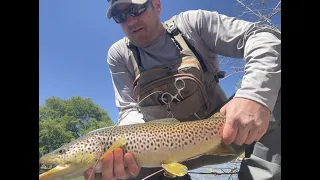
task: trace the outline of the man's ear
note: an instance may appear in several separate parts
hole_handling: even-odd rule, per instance
[[[154,8],[159,14],[161,12],[162,8],[160,0],[152,0],[152,3],[151,1],[153,8],[154,6]]]

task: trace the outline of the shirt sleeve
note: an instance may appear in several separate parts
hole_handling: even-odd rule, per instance
[[[184,28],[190,32],[192,32],[188,35],[192,37],[192,33],[196,33],[202,42],[211,51],[217,54],[233,58],[243,58],[245,61],[245,71],[240,88],[236,92],[235,97],[241,97],[250,99],[266,106],[272,111],[275,105],[280,87],[281,87],[281,33],[266,25],[240,20],[234,17],[229,17],[214,11],[194,10],[182,13],[178,15],[178,19],[182,23]]]
[[[141,113],[135,108],[137,103],[133,95],[132,88],[129,88],[133,85],[134,78],[132,74],[128,69],[125,63],[125,56],[126,54],[124,49],[120,46],[118,42],[111,46],[108,52],[107,61],[109,66],[111,77],[113,88],[114,88],[116,105],[119,111],[119,115],[118,122],[119,120],[119,125],[132,124],[140,123],[144,123],[143,117]]]

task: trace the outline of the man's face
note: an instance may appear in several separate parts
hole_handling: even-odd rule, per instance
[[[135,44],[136,44],[141,47],[145,47],[147,46],[151,43],[158,37],[159,31],[159,26],[160,20],[159,16],[160,12],[160,7],[159,9],[155,8],[154,7],[151,3],[154,3],[151,1],[146,11],[139,15],[140,16],[133,17],[129,15],[127,15],[127,19],[125,22],[121,23],[121,26],[124,32],[129,39]],[[117,9],[122,10],[128,7],[131,4],[118,4],[116,7]]]

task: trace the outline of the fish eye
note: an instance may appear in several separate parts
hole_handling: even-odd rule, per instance
[[[61,154],[65,153],[65,149],[60,149],[59,152],[59,154]]]

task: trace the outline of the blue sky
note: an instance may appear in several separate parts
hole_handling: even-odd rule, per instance
[[[118,110],[115,105],[114,93],[112,87],[110,75],[106,59],[107,51],[112,44],[124,36],[120,26],[112,20],[108,20],[105,15],[109,3],[105,0],[40,0],[39,17],[39,66],[39,104],[43,106],[45,99],[53,96],[65,99],[75,96],[87,97],[104,109],[108,112],[113,121],[117,121]],[[161,0],[163,10],[161,16],[162,22],[174,15],[186,10],[199,9],[210,10],[231,16],[239,16],[239,11],[233,7],[237,2],[233,0]],[[221,82],[223,88],[229,97],[235,90],[235,82],[241,77],[241,73]],[[247,21],[252,19],[244,17]]]

